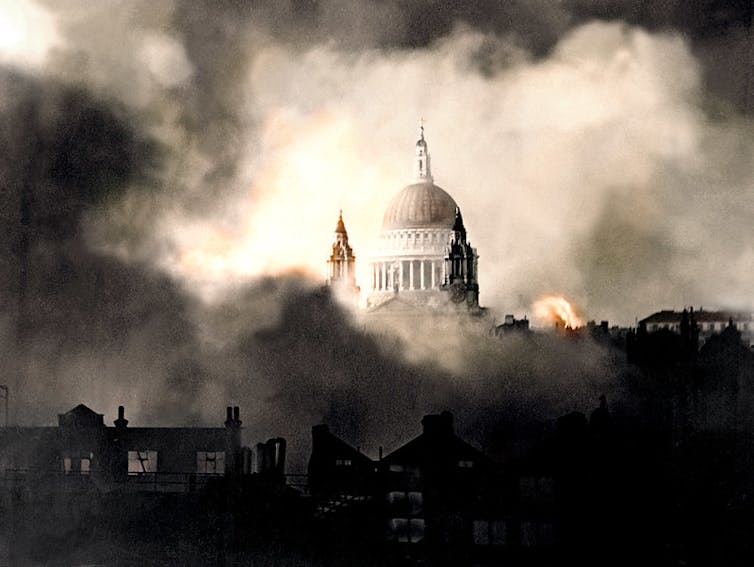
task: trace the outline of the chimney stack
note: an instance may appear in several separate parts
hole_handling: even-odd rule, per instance
[[[124,406],[120,405],[122,406],[118,406],[118,418],[114,422],[115,427],[119,429],[125,429],[129,421],[124,417]]]
[[[452,414],[448,411],[444,411],[438,415],[427,415],[422,419],[423,433],[424,435],[434,437],[445,437],[453,435],[453,419]]]

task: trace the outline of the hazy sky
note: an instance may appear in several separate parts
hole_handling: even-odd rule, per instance
[[[0,90],[4,231],[1,338],[16,351],[8,356],[22,400],[42,403],[36,415],[51,415],[59,408],[46,391],[76,402],[86,390],[94,401],[129,400],[147,413],[178,404],[207,420],[207,399],[223,404],[248,377],[247,354],[260,348],[259,329],[275,327],[291,305],[308,305],[322,280],[329,245],[340,208],[362,269],[389,199],[410,179],[417,123],[424,116],[436,183],[447,190],[462,208],[470,240],[480,253],[480,302],[498,313],[530,314],[531,301],[548,292],[570,297],[586,317],[628,325],[658,309],[688,305],[753,309],[754,241],[754,103],[752,5],[747,1],[470,1],[173,2],[167,1],[0,0]],[[264,376],[249,395],[261,412],[280,390]],[[252,371],[293,376],[257,352]],[[305,418],[317,421],[325,411],[317,405]]]

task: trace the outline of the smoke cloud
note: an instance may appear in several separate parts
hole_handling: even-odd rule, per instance
[[[691,10],[682,2],[432,2],[166,2],[92,3],[27,0],[0,4],[0,30],[19,30],[0,43],[0,97],[4,227],[0,338],[13,395],[14,421],[39,424],[81,401],[108,413],[123,402],[136,423],[218,423],[228,402],[243,406],[253,435],[302,436],[316,421],[329,421],[356,443],[397,443],[414,431],[422,413],[452,408],[473,439],[484,443],[487,421],[526,413],[544,420],[574,408],[585,411],[603,391],[619,395],[623,366],[606,347],[548,337],[476,340],[468,329],[422,337],[419,329],[399,329],[397,336],[371,336],[351,314],[318,289],[338,210],[342,209],[362,275],[387,202],[409,179],[417,119],[424,116],[436,182],[451,194],[463,210],[470,240],[479,249],[481,302],[498,314],[527,312],[535,298],[552,291],[572,298],[586,316],[627,324],[660,308],[689,304],[753,309],[749,279],[754,270],[754,250],[748,236],[754,215],[750,3]]]

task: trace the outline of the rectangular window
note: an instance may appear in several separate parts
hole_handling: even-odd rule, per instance
[[[459,469],[460,468],[469,469],[473,468],[474,464],[475,463],[471,460],[460,460],[457,465]]]
[[[67,474],[76,473],[83,475],[89,475],[91,471],[91,464],[93,457],[93,453],[89,453],[88,457],[62,457],[62,464],[63,472]]]
[[[225,471],[225,453],[222,451],[218,452],[200,451],[197,454],[197,474],[209,474],[222,475]]]
[[[138,475],[148,473],[153,473],[157,472],[157,451],[146,450],[142,451],[128,451],[128,475]]]
[[[493,545],[495,546],[506,544],[506,524],[502,521],[474,520],[473,525],[474,545]]]
[[[408,543],[417,543],[423,539],[424,535],[424,519],[420,518],[392,518],[389,522],[389,531],[391,539],[399,542]]]
[[[546,546],[553,544],[553,531],[552,524],[539,522],[522,522],[521,527],[521,544],[526,547],[537,546]]]
[[[340,467],[348,467],[352,466],[352,460],[348,459],[336,459],[335,464]]]
[[[525,502],[551,502],[554,497],[554,480],[549,477],[521,477],[519,484],[521,500]]]
[[[387,493],[387,501],[394,514],[398,514],[410,516],[420,515],[422,513],[423,497],[423,493],[419,491],[392,491]]]

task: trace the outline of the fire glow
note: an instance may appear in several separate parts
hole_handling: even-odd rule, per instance
[[[548,295],[534,302],[532,308],[535,316],[540,319],[549,323],[573,329],[583,326],[583,322],[577,313],[573,305],[562,296],[554,295]]]
[[[265,275],[278,275],[293,272],[305,274],[317,280],[324,280],[327,252],[331,245],[339,208],[343,209],[346,226],[361,258],[368,257],[368,235],[378,232],[380,216],[374,212],[384,209],[385,194],[380,188],[397,184],[369,166],[358,151],[357,134],[347,117],[333,112],[319,112],[306,116],[291,116],[281,110],[268,115],[262,139],[262,157],[249,190],[235,199],[224,216],[189,222],[166,223],[170,232],[166,236],[178,251],[169,266],[172,273],[202,289],[201,296],[212,297],[229,283]],[[366,280],[367,262],[358,263],[357,282]]]

